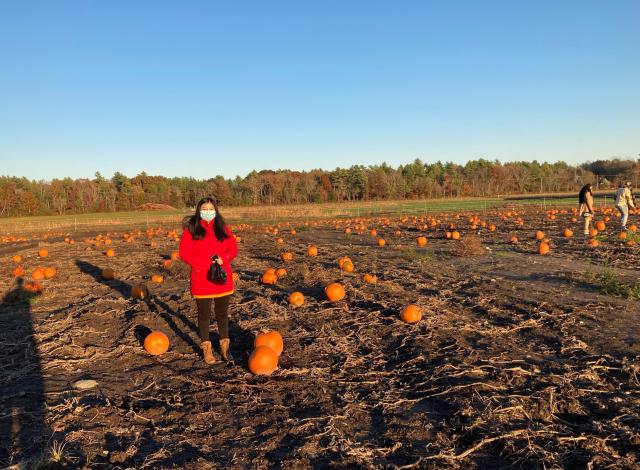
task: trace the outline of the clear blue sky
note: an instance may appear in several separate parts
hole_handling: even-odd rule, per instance
[[[49,179],[56,177],[92,177],[96,170],[109,178],[116,170],[132,176],[142,171],[169,176],[243,176],[252,169],[290,168],[300,170],[386,162],[394,166],[417,158],[461,162],[480,157],[502,160],[565,160],[573,163],[614,156],[637,158],[640,148],[640,0],[591,1],[373,1],[163,1],[159,0],[43,1],[16,0],[0,2],[0,174]]]

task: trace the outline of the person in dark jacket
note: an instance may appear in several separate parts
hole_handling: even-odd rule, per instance
[[[206,197],[198,201],[194,215],[186,217],[183,222],[183,230],[179,247],[180,258],[190,266],[190,292],[196,303],[198,314],[198,326],[204,360],[208,365],[218,361],[213,354],[209,333],[209,325],[211,309],[213,302],[220,338],[220,351],[224,361],[230,361],[229,347],[230,347],[228,311],[230,298],[234,291],[233,274],[231,263],[238,253],[236,239],[219,212],[217,201],[211,197]],[[226,281],[222,284],[215,283],[210,280],[208,275],[212,262],[217,262],[226,272]]]

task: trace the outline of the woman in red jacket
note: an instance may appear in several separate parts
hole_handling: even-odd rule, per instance
[[[225,223],[223,218],[218,211],[217,201],[211,197],[205,197],[198,202],[194,215],[186,217],[183,222],[183,230],[179,247],[180,258],[191,267],[190,278],[190,288],[192,296],[196,301],[198,316],[198,325],[204,359],[207,364],[216,363],[209,335],[209,324],[211,308],[213,302],[220,338],[220,349],[223,360],[231,361],[229,353],[228,309],[230,297],[234,290],[232,269],[230,263],[236,256],[238,251],[235,237]],[[213,262],[220,264],[226,272],[227,278],[225,284],[216,284],[209,280],[207,276]]]

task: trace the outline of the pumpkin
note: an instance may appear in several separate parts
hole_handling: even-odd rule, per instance
[[[277,244],[284,244],[284,240],[282,238],[278,238],[276,241]]]
[[[625,240],[627,237],[627,233],[624,231],[620,231],[617,235],[618,240]]]
[[[179,251],[175,250],[171,252],[170,256],[170,260],[174,261],[179,259]]]
[[[373,284],[377,283],[377,276],[372,274],[367,273],[365,274],[364,274],[363,278],[366,283]]]
[[[111,280],[114,279],[115,275],[114,270],[110,268],[104,268],[102,271],[102,275],[103,279],[107,280]]]
[[[633,233],[637,232],[638,228],[635,224],[633,224],[629,226],[628,229],[631,232],[635,232]]]
[[[590,238],[587,243],[589,246],[594,248],[599,246],[599,242],[598,240],[594,238]]]
[[[342,300],[346,295],[345,291],[343,287],[340,283],[335,282],[330,284],[323,289],[328,300],[332,302],[336,302]]]
[[[11,258],[11,260],[15,263],[20,263],[22,261],[22,257],[19,255],[13,255]]]
[[[460,233],[458,231],[455,231],[451,232],[451,239],[455,240],[459,240],[460,238]]]
[[[266,346],[270,348],[279,356],[280,356],[283,350],[283,339],[279,332],[274,330],[259,333],[256,337],[254,341],[254,348],[261,346]]]
[[[147,352],[152,355],[160,355],[165,353],[168,349],[170,344],[169,339],[163,332],[159,331],[154,331],[147,335],[144,341],[144,347]]]
[[[49,266],[49,267],[44,268],[43,273],[44,271],[44,276],[46,279],[50,279],[54,277],[57,271],[54,267]]]
[[[164,281],[164,276],[158,274],[154,274],[153,276],[152,274],[151,280],[153,283],[162,284]]]
[[[32,272],[32,276],[31,276],[33,280],[41,280],[45,278],[44,272],[43,268],[37,268]]]
[[[289,252],[285,252],[281,254],[281,259],[286,262],[292,261],[293,259],[293,253]]]
[[[346,262],[351,262],[351,259],[347,256],[343,256],[338,259],[338,264],[340,269],[343,269],[345,261]]]
[[[288,299],[290,305],[294,306],[295,307],[299,307],[304,304],[304,296],[301,292],[297,291],[292,293],[291,293]]]
[[[277,278],[285,277],[287,274],[287,272],[285,268],[279,268],[276,270],[276,274]]]
[[[595,227],[598,231],[604,231],[606,227],[605,222],[601,220],[601,221],[596,222]]]
[[[418,246],[420,246],[421,247],[426,245],[427,243],[427,238],[423,236],[419,236],[421,237],[417,237],[416,241]]]
[[[538,229],[535,233],[535,238],[536,240],[540,240],[544,239],[545,235],[543,231],[539,230]]]
[[[517,244],[519,241],[517,236],[516,235],[512,235],[510,239],[510,243],[515,244]]]
[[[38,251],[38,253],[39,257],[44,258],[48,256],[48,250],[44,248],[43,248]]]
[[[275,270],[271,271],[268,270],[263,273],[262,279],[262,283],[265,284],[275,284],[277,280],[277,276],[275,272]]]
[[[313,257],[317,256],[318,252],[318,250],[316,246],[312,245],[308,247],[307,252],[308,255]]]
[[[26,281],[24,285],[24,289],[29,292],[35,293],[39,293],[42,291],[42,287],[40,283],[36,281]]]
[[[354,267],[353,263],[349,260],[348,260],[344,262],[342,268],[345,272],[353,272],[354,268]]]
[[[546,255],[550,250],[549,244],[543,241],[544,242],[539,243],[537,248],[538,254],[542,255]]]
[[[149,295],[148,289],[145,285],[141,284],[139,285],[133,286],[131,289],[131,295],[133,298],[140,299],[144,299],[148,297]]]
[[[598,232],[598,230],[594,228],[592,228],[591,230],[590,228],[589,234],[592,238],[593,237],[597,236]]]
[[[420,307],[414,304],[410,304],[403,309],[400,314],[401,320],[407,323],[415,323],[421,320],[422,314]]]
[[[378,246],[385,246],[386,242],[385,239],[381,238],[380,237],[377,241]]]
[[[251,372],[257,375],[270,375],[277,369],[278,363],[278,356],[269,346],[259,346],[254,349],[249,358],[248,365]]]
[[[370,233],[371,236],[377,236],[377,230],[375,229],[371,229],[369,233]]]
[[[105,251],[105,255],[108,257],[114,257],[115,255],[115,251],[112,249],[110,248]]]
[[[573,235],[573,231],[567,228],[563,230],[563,237],[568,238],[572,237]]]
[[[12,271],[12,276],[15,277],[20,277],[24,276],[25,272],[25,270],[21,267],[17,266],[19,267],[15,267]]]
[[[167,260],[163,260],[162,265],[163,267],[168,269],[169,268],[172,266],[173,261],[170,259],[165,259]]]

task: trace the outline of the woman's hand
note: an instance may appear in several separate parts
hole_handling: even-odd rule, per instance
[[[223,259],[221,257],[217,257],[216,261],[219,265],[223,265]]]

